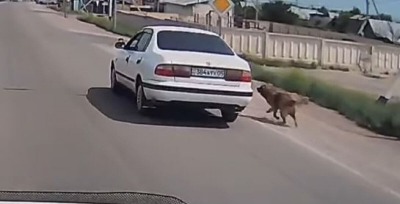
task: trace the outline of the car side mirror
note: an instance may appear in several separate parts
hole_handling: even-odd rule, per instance
[[[114,48],[121,49],[125,46],[125,42],[124,41],[122,38],[119,38],[117,42],[116,42],[114,46],[116,47]]]

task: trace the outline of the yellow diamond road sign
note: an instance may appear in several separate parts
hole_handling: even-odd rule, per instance
[[[234,4],[231,0],[210,0],[209,3],[214,10],[219,14],[222,15],[229,11],[233,8]]]

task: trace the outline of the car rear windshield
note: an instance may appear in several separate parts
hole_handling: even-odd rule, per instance
[[[217,54],[228,55],[235,55],[232,51],[228,46],[222,39],[217,36],[199,33],[186,32],[178,31],[159,31],[157,37],[157,43],[159,48],[163,50],[185,51],[198,52]]]

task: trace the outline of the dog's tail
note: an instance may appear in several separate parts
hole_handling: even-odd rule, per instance
[[[307,105],[309,102],[309,98],[304,96],[301,96],[300,100],[297,102],[299,105]]]

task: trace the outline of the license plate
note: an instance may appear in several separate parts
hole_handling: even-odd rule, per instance
[[[192,68],[192,76],[204,77],[217,78],[224,78],[225,72],[224,70],[215,69],[197,68]]]

